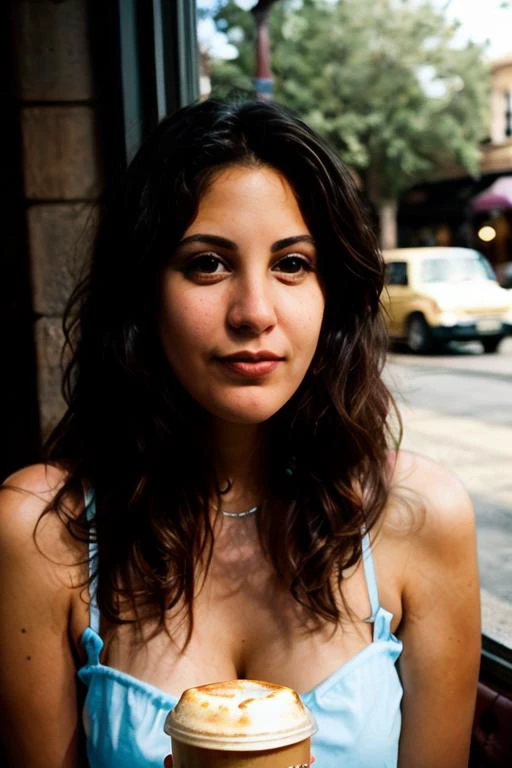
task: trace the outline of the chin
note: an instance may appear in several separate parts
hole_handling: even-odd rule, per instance
[[[211,415],[220,420],[231,423],[243,425],[255,425],[264,423],[270,419],[284,406],[286,401],[272,402],[252,402],[248,403],[222,403],[208,404],[202,403],[203,407],[211,413]]]
[[[244,411],[240,410],[224,409],[221,409],[209,412],[216,418],[225,422],[242,425],[255,425],[262,424],[272,418],[279,409],[273,410]]]

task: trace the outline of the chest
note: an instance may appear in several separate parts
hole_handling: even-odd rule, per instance
[[[318,626],[277,579],[273,568],[262,554],[253,529],[247,526],[226,528],[216,541],[210,566],[205,577],[197,581],[191,634],[187,645],[188,618],[185,609],[168,615],[165,630],[153,631],[156,627],[146,626],[142,635],[129,624],[109,628],[101,626],[101,635],[105,642],[101,662],[177,696],[186,688],[214,681],[238,678],[263,679],[290,686],[301,693],[310,690],[369,645],[373,638],[373,626],[364,620],[371,614],[367,575],[361,563],[344,577],[338,598],[339,606],[346,619],[336,626],[326,622]],[[377,570],[377,576],[383,565],[387,573],[384,605],[395,614],[394,629],[399,618],[399,592],[388,587],[394,583],[389,577],[392,558],[386,557]]]
[[[206,579],[198,585],[194,606],[192,631],[189,642],[185,648],[188,625],[186,611],[168,617],[167,629],[152,636],[149,630],[143,638],[137,636],[130,625],[121,626],[107,634],[102,662],[178,696],[183,689],[217,680],[239,678],[264,679],[289,686],[301,692],[309,690],[372,642],[372,626],[362,620],[371,613],[363,570],[359,568],[344,581],[344,597],[354,614],[352,622],[348,620],[337,627],[327,623],[319,627],[312,622],[311,617],[278,582],[272,569],[256,548],[248,545],[218,549],[215,553]]]

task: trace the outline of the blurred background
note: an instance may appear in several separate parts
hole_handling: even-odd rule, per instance
[[[63,411],[60,389],[61,321],[66,301],[87,260],[96,214],[147,132],[165,115],[190,102],[210,96],[273,99],[294,109],[304,120],[325,136],[349,165],[370,209],[383,248],[460,247],[481,251],[492,268],[491,278],[512,302],[512,3],[492,0],[104,0],[6,0],[0,7],[0,47],[4,125],[1,324],[3,369],[1,475],[38,459],[42,440]],[[477,512],[484,632],[510,649],[512,641],[512,337],[504,337],[493,354],[479,341],[431,346],[427,354],[412,354],[407,344],[392,346],[385,374],[403,410],[405,447],[427,454],[455,470],[469,489]]]

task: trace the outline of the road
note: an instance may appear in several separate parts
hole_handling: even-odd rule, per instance
[[[404,424],[403,446],[433,458],[451,469],[461,478],[471,495],[477,518],[479,557],[482,587],[482,617],[485,632],[512,647],[512,338],[507,338],[496,355],[483,355],[478,344],[455,346],[442,355],[416,356],[394,350],[390,353],[385,376],[399,404]]]

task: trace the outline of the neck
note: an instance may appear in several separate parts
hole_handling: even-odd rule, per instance
[[[264,480],[264,435],[261,425],[234,424],[223,422],[216,422],[212,430],[211,437],[211,446],[216,468],[220,488],[230,488],[222,497],[223,507],[228,511],[232,510],[237,511],[261,502],[261,490]]]

